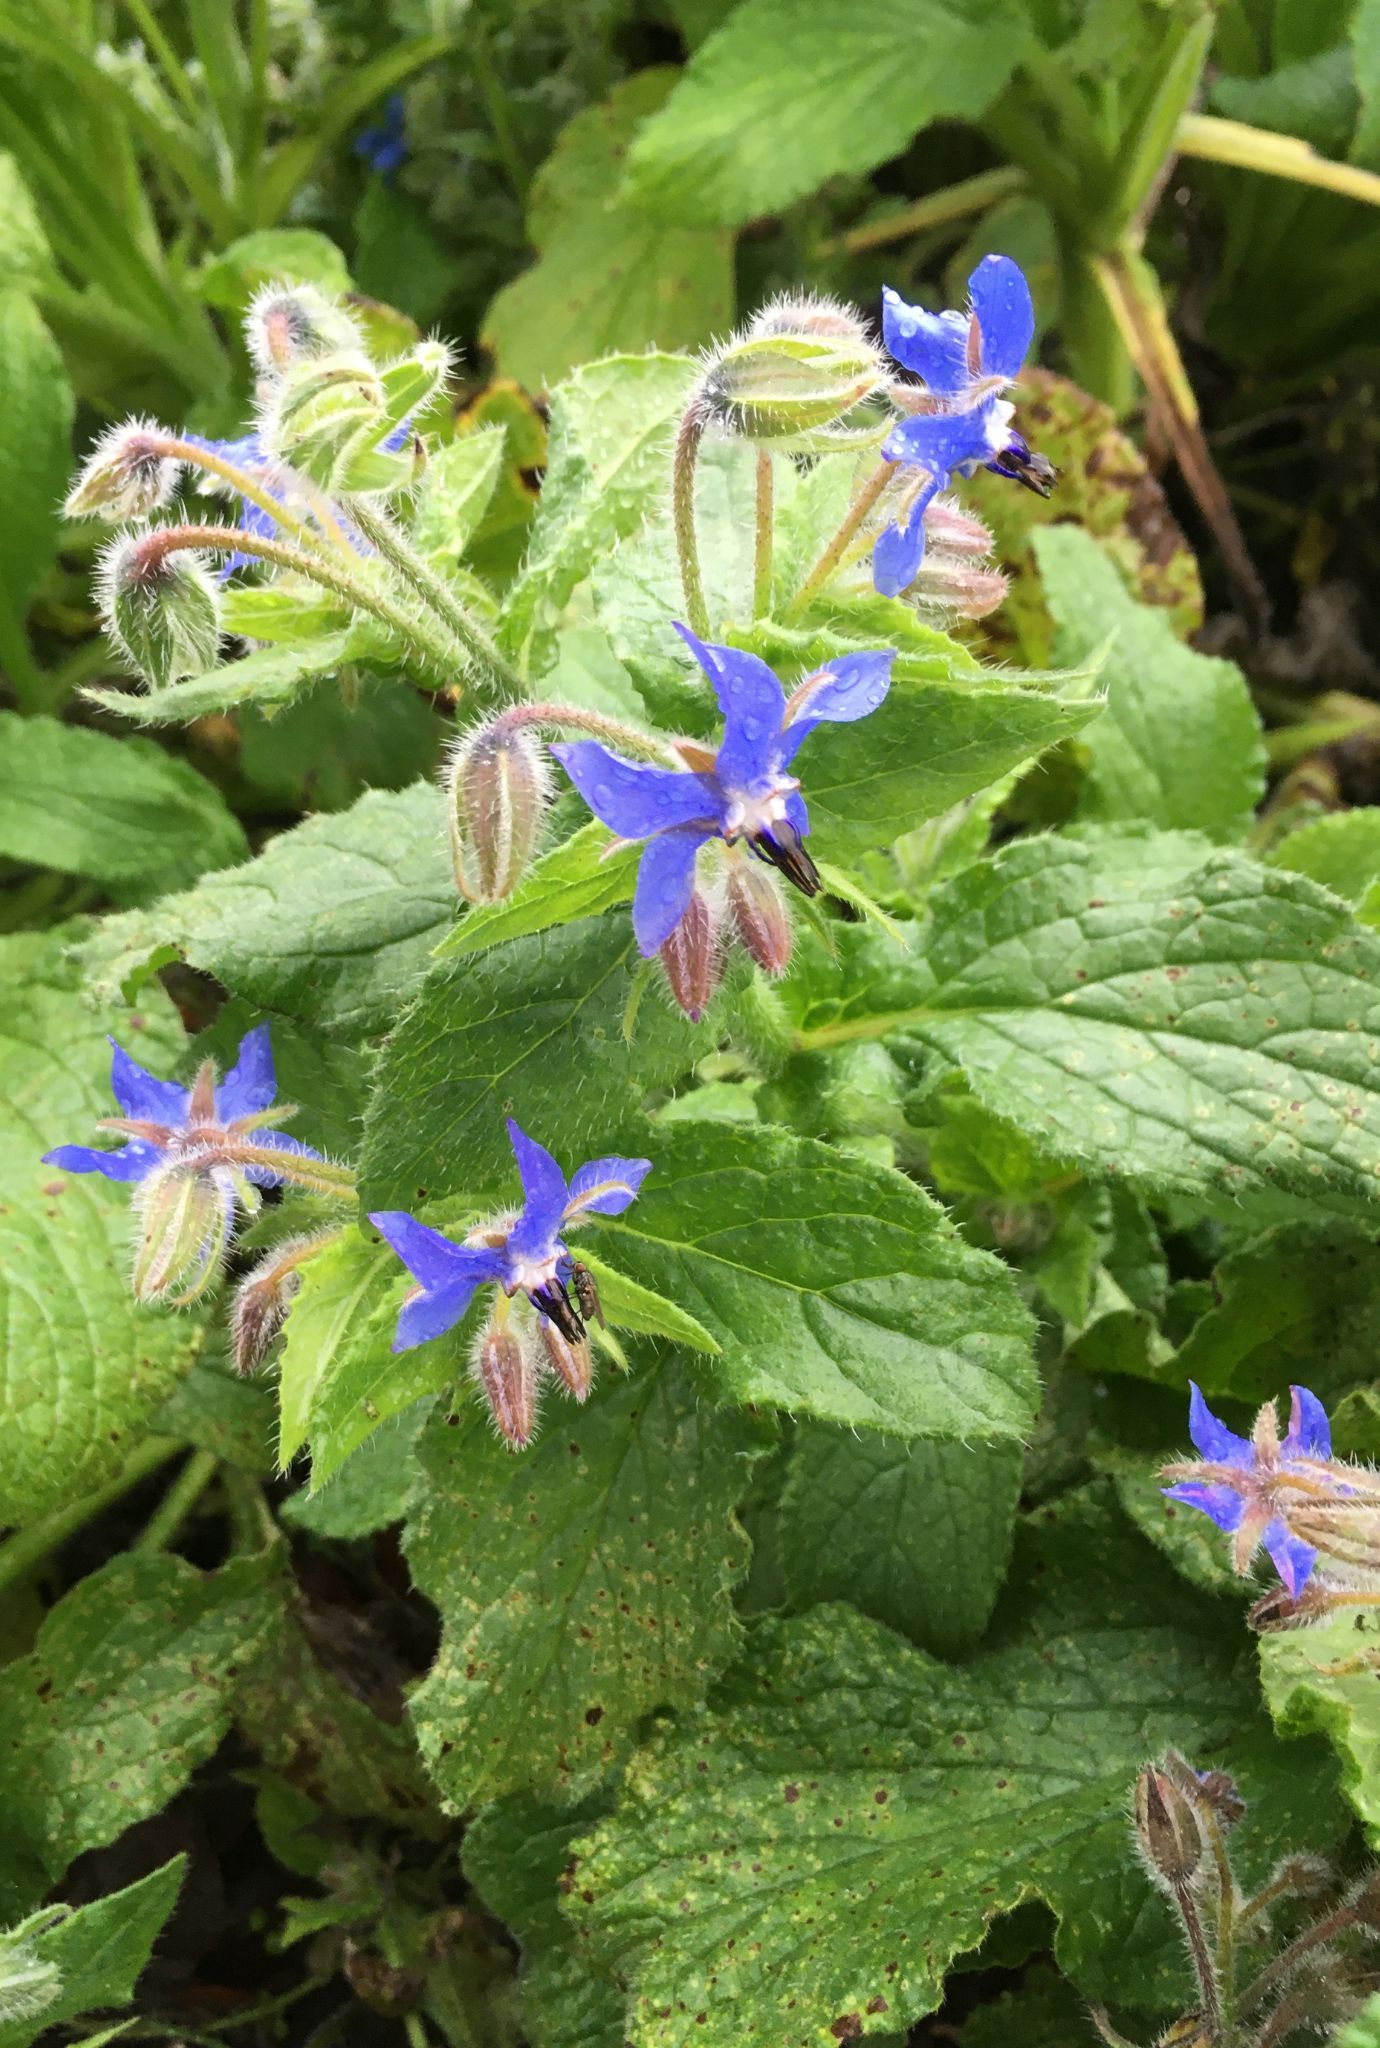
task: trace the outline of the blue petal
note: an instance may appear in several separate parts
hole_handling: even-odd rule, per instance
[[[1197,1383],[1190,1382],[1191,1395],[1189,1429],[1194,1446],[1205,1460],[1220,1464],[1225,1463],[1251,1468],[1256,1463],[1254,1447],[1249,1441],[1238,1436],[1212,1414]]]
[[[226,1074],[216,1091],[217,1108],[222,1121],[228,1122],[260,1112],[273,1104],[277,1092],[269,1025],[264,1023],[250,1031],[240,1043],[235,1064]]]
[[[75,1145],[61,1146],[44,1155],[42,1163],[73,1173],[94,1172],[116,1182],[133,1182],[144,1178],[160,1164],[164,1156],[162,1148],[137,1140],[131,1140],[119,1149],[104,1151],[98,1148]]]
[[[802,840],[809,836],[810,826],[807,807],[801,793],[797,790],[788,793],[785,799],[785,809],[787,820]]]
[[[1232,1533],[1239,1526],[1245,1511],[1245,1503],[1241,1496],[1229,1487],[1189,1481],[1162,1490],[1167,1498],[1182,1502],[1204,1513],[1221,1529]]]
[[[406,1212],[374,1212],[368,1217],[411,1273],[430,1292],[453,1286],[460,1281],[469,1281],[476,1285],[499,1278],[505,1268],[501,1248],[459,1246],[438,1231],[422,1224]]]
[[[994,399],[960,411],[912,416],[899,421],[890,429],[882,450],[884,459],[922,465],[935,480],[937,489],[945,488],[951,472],[966,465],[987,463],[994,452],[988,428]]]
[[[884,596],[898,597],[914,580],[919,571],[925,551],[926,539],[923,521],[923,506],[917,504],[904,525],[894,525],[883,532],[874,546],[872,561],[874,588]],[[932,496],[939,487],[937,481],[927,496]]]
[[[954,396],[972,380],[967,367],[968,318],[953,309],[937,315],[909,304],[890,288],[883,288],[883,336],[887,350],[900,363],[924,379],[929,388],[938,395]]]
[[[852,722],[871,714],[882,704],[888,692],[891,666],[895,658],[894,649],[846,655],[832,662],[800,687],[809,690],[785,730],[779,759],[782,767],[790,764],[804,739],[821,722]]]
[[[1034,311],[1028,284],[1020,267],[1010,257],[990,254],[981,261],[968,281],[972,304],[979,323],[981,338],[981,374],[1009,380],[1015,377],[1028,354],[1034,335]]]
[[[640,861],[632,914],[635,934],[642,957],[651,958],[679,924],[691,902],[694,886],[696,857],[700,848],[713,834],[713,827],[686,825],[650,838]]]
[[[721,815],[723,805],[701,776],[651,765],[630,763],[594,740],[554,744],[551,749],[596,817],[622,838],[637,840],[669,828],[700,820],[711,830]]]
[[[507,1119],[507,1128],[524,1194],[524,1206],[508,1237],[508,1253],[519,1258],[540,1258],[550,1253],[566,1205],[567,1189],[564,1174],[550,1152],[526,1135],[512,1118]]]
[[[460,1321],[479,1287],[488,1276],[474,1275],[467,1278],[459,1278],[435,1289],[423,1289],[405,1302],[399,1314],[391,1348],[394,1353],[407,1350],[442,1335]]]
[[[711,681],[724,719],[724,730],[717,757],[717,776],[724,788],[747,789],[773,772],[786,699],[780,681],[766,663],[754,655],[730,647],[703,643],[685,626],[676,621],[676,627]]]
[[[1295,1385],[1291,1389],[1291,1411],[1290,1426],[1282,1447],[1286,1456],[1299,1454],[1326,1459],[1331,1457],[1331,1437],[1329,1420],[1321,1402],[1307,1389]]]
[[[122,1113],[127,1117],[181,1128],[186,1123],[189,1091],[175,1083],[157,1079],[141,1067],[111,1038],[112,1054],[111,1087]]]
[[[1282,1520],[1276,1519],[1268,1525],[1262,1541],[1290,1597],[1296,1597],[1304,1588],[1312,1572],[1318,1553],[1316,1549],[1299,1538],[1290,1534]]]
[[[579,1169],[571,1182],[564,1217],[568,1219],[577,1214],[588,1213],[615,1215],[623,1213],[635,1198],[643,1180],[651,1168],[651,1162],[643,1159],[610,1155],[589,1162]]]

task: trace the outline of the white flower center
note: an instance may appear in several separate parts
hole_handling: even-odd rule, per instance
[[[797,778],[782,777],[766,789],[741,790],[735,789],[726,792],[728,802],[723,824],[724,837],[731,842],[741,838],[753,839],[763,832],[774,833],[776,827],[787,821],[787,797],[801,786]]]

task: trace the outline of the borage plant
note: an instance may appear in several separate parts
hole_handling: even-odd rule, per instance
[[[525,562],[505,587],[480,572],[503,435],[441,435],[447,351],[432,342],[380,364],[342,307],[286,284],[250,309],[258,415],[227,443],[139,419],[107,434],[78,478],[70,509],[119,521],[104,573],[110,631],[140,683],[93,692],[105,715],[155,727],[385,690],[417,692],[453,743],[441,782],[372,793],[273,836],[249,862],[51,938],[7,940],[17,1084],[3,1159],[23,1424],[3,1464],[9,1587],[114,1500],[185,1454],[135,1547],[71,1590],[7,1670],[10,1947],[35,2034],[126,1996],[178,1889],[176,1861],[58,1920],[37,1912],[74,1858],[165,1807],[232,1724],[250,1749],[259,1829],[293,1879],[273,1939],[309,1959],[264,2015],[346,1979],[405,2038],[576,2048],[794,2048],[904,2033],[958,1990],[963,2042],[1167,2038],[1265,2048],[1351,2018],[1375,1986],[1375,1884],[1356,1832],[1379,1818],[1365,1619],[1377,1579],[1376,1484],[1362,1457],[1375,1435],[1368,1339],[1380,1133],[1370,855],[1346,818],[1257,830],[1264,750],[1245,684],[1127,590],[1135,549],[1046,524],[1033,544],[1060,668],[1028,673],[981,657],[1006,581],[964,490],[975,467],[1055,497],[1058,453],[1023,434],[1017,375],[1032,332],[1020,270],[987,258],[960,313],[887,304],[884,351],[847,307],[783,300],[702,361],[654,354],[591,363],[552,393],[551,460]],[[322,1587],[288,1563],[311,1537],[398,1627],[388,1649],[323,1657]],[[1201,1510],[1285,1581],[1256,1606],[1264,1692],[1233,1572]],[[1294,1363],[1315,1392],[1247,1438],[1236,1425]],[[212,1508],[227,1530],[209,1571],[165,1554]],[[428,1638],[394,1552],[361,1541],[398,1523],[412,1586],[440,1615]],[[127,1295],[122,1181],[132,1183],[140,1246]],[[124,1928],[119,1963],[89,1964],[108,1912]],[[297,1116],[284,1136],[267,1034]],[[102,1026],[121,1050],[110,1120]],[[73,1143],[104,1115],[118,1149]],[[226,1342],[216,1290],[237,1261]],[[175,498],[217,493],[219,519]]]

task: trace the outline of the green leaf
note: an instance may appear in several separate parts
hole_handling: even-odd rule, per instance
[[[12,154],[0,150],[0,286],[37,291],[54,279],[57,270],[39,212]]]
[[[1242,838],[1264,790],[1264,751],[1260,727],[1245,681],[1234,665],[1197,654],[1178,640],[1164,609],[1138,603],[1129,595],[1118,572],[1093,539],[1075,527],[1061,525],[1035,533],[1034,543],[1046,597],[1057,624],[1056,654],[1067,663],[1090,658],[1113,636],[1102,673],[1108,688],[1106,711],[1082,741],[1090,760],[1079,813],[1094,822],[1143,822],[1165,829],[1196,829],[1221,842]]]
[[[256,292],[267,285],[284,282],[312,284],[330,296],[350,291],[352,280],[343,254],[329,238],[315,229],[298,227],[256,229],[236,239],[203,266],[197,283],[204,301],[238,317]]]
[[[0,1523],[26,1523],[102,1484],[120,1469],[149,1418],[193,1360],[204,1336],[198,1321],[136,1306],[129,1289],[129,1194],[126,1187],[44,1166],[41,1155],[62,1142],[93,1142],[96,1119],[113,1113],[107,1030],[150,1069],[166,1074],[186,1042],[171,1004],[159,989],[134,1013],[115,1003],[95,1013],[84,1000],[81,975],[51,935],[22,934],[0,940],[0,1055],[0,1328],[6,1330],[0,1396]]]
[[[1380,1688],[1376,1684],[1375,1639],[1371,1628],[1358,1629],[1356,1609],[1345,1610],[1300,1630],[1267,1635],[1258,1642],[1263,1695],[1281,1735],[1290,1738],[1318,1733],[1326,1738],[1336,1751],[1342,1767],[1342,1788],[1364,1825],[1370,1848],[1380,1848]]]
[[[775,213],[840,172],[861,172],[902,152],[915,133],[937,118],[974,118],[984,111],[1008,79],[1030,34],[1026,13],[1010,0],[882,0],[863,10],[844,0],[746,0],[695,54],[665,108],[642,127],[629,157],[628,193],[670,219],[739,224]]]
[[[698,1122],[661,1125],[648,1147],[654,1166],[630,1210],[604,1222],[595,1240],[613,1264],[696,1316],[723,1350],[707,1373],[720,1396],[908,1437],[1020,1436],[1031,1425],[1036,1399],[1030,1324],[1009,1275],[996,1259],[963,1243],[938,1205],[903,1176],[777,1129]]]
[[[637,530],[668,493],[673,432],[695,377],[695,364],[682,357],[652,353],[587,364],[565,379],[553,393],[549,461],[526,561],[506,600],[500,634],[503,644],[529,676],[543,673],[555,660],[557,628],[572,592],[598,559]]]
[[[140,986],[155,969],[177,956],[210,973],[251,1003],[304,1018],[325,1031],[352,1038],[380,1031],[390,1023],[424,967],[437,935],[449,924],[455,901],[438,791],[420,783],[400,792],[368,792],[347,813],[315,816],[291,831],[278,834],[256,860],[142,911],[107,919],[77,953],[97,994]]]
[[[109,712],[141,726],[182,725],[200,717],[239,710],[252,704],[270,712],[296,700],[317,678],[334,673],[347,657],[352,635],[343,630],[323,633],[309,640],[259,648],[237,661],[221,665],[205,674],[153,692],[91,687],[83,694]]]
[[[1014,2041],[1021,2048],[1065,2048],[1091,2034],[1086,2004],[1071,1985],[1052,1969],[1036,1965],[1015,1990],[1007,1990],[978,2006],[965,2021],[957,2037],[961,2048],[1010,2048]]]
[[[504,901],[472,907],[435,948],[436,958],[477,953],[495,945],[589,917],[633,898],[641,846],[620,847],[611,832],[592,819],[566,840],[539,858]]]
[[[313,1491],[299,1490],[282,1503],[281,1518],[290,1524],[332,1541],[360,1538],[402,1521],[417,1475],[414,1453],[417,1437],[426,1420],[429,1404],[424,1398],[373,1430],[367,1440],[341,1464],[332,1477]],[[294,1345],[294,1369],[300,1364],[300,1345]]]
[[[10,638],[20,634],[28,604],[55,559],[60,527],[60,508],[71,470],[72,394],[61,355],[32,299],[21,288],[0,287],[0,359],[5,365],[5,429],[0,448],[0,548],[5,564],[0,600],[0,626]]]
[[[1250,1647],[1222,1621],[1222,1606],[1158,1572],[1153,1553],[1096,1495],[1047,1506],[1021,1544],[1021,1569],[990,1646],[963,1667],[942,1666],[871,1621],[837,1605],[754,1627],[747,1655],[717,1688],[712,1710],[664,1730],[632,1761],[617,1811],[575,1847],[566,1904],[603,1967],[626,1976],[632,1990],[627,2035],[644,2048],[736,2048],[746,2037],[797,2048],[903,2028],[939,2004],[951,1959],[978,1944],[993,1917],[1036,1895],[1060,1918],[1056,1956],[1084,1993],[1153,2008],[1191,1999],[1189,1970],[1170,1916],[1128,1847],[1126,1812],[1131,1783],[1144,1760],[1166,1744],[1231,1769],[1250,1808],[1233,1841],[1245,1881],[1263,1877],[1283,1850],[1330,1846],[1342,1828],[1333,1768],[1320,1745],[1278,1748],[1260,1718]]]
[[[622,1989],[594,1969],[559,1910],[560,1887],[573,1843],[599,1812],[596,1800],[557,1810],[525,1794],[517,1794],[483,1809],[465,1829],[463,1848],[464,1872],[491,1910],[509,1926],[521,1945],[520,2001],[524,2033],[533,2048],[626,2048]]]
[[[711,1022],[691,1028],[657,988],[648,990],[638,1009],[631,1042],[623,1034],[632,976],[641,967],[627,916],[615,912],[437,965],[386,1045],[366,1126],[363,1160],[366,1208],[408,1207],[456,1195],[477,1202],[492,1194],[511,1199],[514,1175],[504,1120],[509,1114],[573,1169],[589,1150],[603,1153],[643,1092],[671,1084],[717,1041]]]
[[[722,1347],[694,1317],[674,1303],[635,1282],[594,1255],[583,1242],[578,1254],[596,1280],[606,1321],[617,1329],[664,1338],[710,1356],[718,1356]]]
[[[640,1717],[653,1707],[697,1702],[740,1640],[730,1595],[748,1565],[748,1544],[732,1513],[748,1486],[751,1461],[770,1440],[759,1421],[709,1406],[669,1361],[625,1376],[608,1374],[585,1407],[554,1403],[534,1446],[517,1458],[496,1438],[487,1414],[469,1402],[453,1430],[437,1415],[419,1442],[424,1484],[414,1497],[404,1541],[413,1580],[440,1608],[445,1629],[436,1662],[410,1701],[421,1748],[446,1798],[459,1808],[513,1791],[556,1787],[571,1794],[621,1756]]]
[[[1302,825],[1271,848],[1265,857],[1268,864],[1306,875],[1353,905],[1360,905],[1380,873],[1380,806],[1331,813]]]
[[[216,1458],[264,1479],[275,1470],[276,1406],[272,1388],[262,1379],[246,1379],[236,1373],[222,1347],[196,1359],[191,1369],[149,1419],[150,1432],[211,1452]]]
[[[1380,1305],[1380,1255],[1371,1232],[1335,1224],[1294,1224],[1269,1231],[1223,1258],[1213,1276],[1214,1305],[1200,1318],[1173,1359],[1172,1376],[1179,1385],[1194,1380],[1207,1391],[1253,1402],[1274,1398],[1293,1381],[1302,1379],[1326,1400],[1350,1386],[1374,1377],[1374,1344],[1366,1339]]]
[[[320,1487],[379,1424],[446,1383],[455,1373],[455,1359],[447,1346],[434,1345],[395,1355],[391,1349],[397,1314],[406,1290],[406,1276],[389,1246],[349,1230],[302,1265],[300,1286],[291,1306],[280,1361],[280,1461],[285,1468],[310,1436],[313,1447],[313,1487]]]
[[[554,383],[571,368],[606,354],[652,345],[668,349],[696,346],[729,329],[733,315],[733,240],[698,216],[675,228],[620,200],[618,189],[624,155],[639,124],[662,103],[677,74],[666,67],[638,71],[621,83],[601,105],[585,108],[566,126],[533,184],[528,213],[528,235],[540,253],[536,264],[500,291],[484,316],[481,339],[496,354],[503,371],[535,391]]]
[[[1380,160],[1380,0],[1361,0],[1352,17],[1350,34],[1355,83],[1360,101],[1360,112],[1349,153],[1354,161],[1373,168]]]
[[[803,1610],[819,1602],[845,1599],[938,1657],[965,1655],[980,1640],[1009,1563],[1021,1477],[1021,1448],[1014,1443],[907,1442],[804,1422],[795,1430],[779,1512],[781,1548],[793,1607]]]
[[[1332,2048],[1380,2048],[1380,1992],[1373,1995],[1351,2021],[1333,2036]]]
[[[499,484],[506,441],[502,427],[488,425],[430,452],[418,496],[418,502],[412,533],[413,543],[425,554],[458,563],[463,558],[467,543],[480,524]]]
[[[34,1963],[55,1973],[51,1994],[38,2011],[0,2022],[0,2048],[29,2048],[53,2029],[93,2012],[126,2006],[132,1999],[137,1981],[150,1959],[153,1947],[177,1900],[186,1867],[186,1856],[180,1855],[123,1890],[73,1909],[60,1907],[61,1916],[26,1939],[25,1945]],[[4,2001],[7,1987],[0,1983],[0,2001]]]
[[[810,1050],[893,1033],[913,1035],[965,1071],[974,1096],[1053,1155],[1144,1187],[1245,1196],[1274,1191],[1334,1207],[1373,1201],[1380,1167],[1380,1021],[1372,993],[1380,972],[1380,941],[1315,884],[1222,851],[1200,865],[1193,835],[1127,833],[1033,838],[1006,848],[935,894],[931,919],[904,956],[854,932],[838,935],[839,969],[803,957],[794,990],[803,1001],[797,1045]]]
[[[218,791],[189,765],[151,742],[115,737],[48,718],[24,718],[0,711],[0,853],[10,859],[111,881],[154,877],[170,886],[244,858],[248,850],[243,831]]]
[[[128,1827],[162,1810],[215,1748],[228,1728],[237,1669],[259,1646],[275,1609],[267,1595],[268,1561],[258,1558],[236,1560],[210,1576],[166,1555],[128,1553],[79,1581],[48,1613],[33,1652],[0,1669],[0,1782],[10,1838],[32,1852],[55,1883],[76,1855],[111,1841]]]

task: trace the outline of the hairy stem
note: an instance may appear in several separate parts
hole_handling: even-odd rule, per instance
[[[152,437],[158,452],[216,477],[229,485],[239,495],[270,517],[278,528],[313,547],[324,539],[348,556],[355,553],[328,508],[319,526],[299,518],[280,502],[249,472],[220,455],[173,435],[160,433]]]
[[[857,253],[907,239],[919,232],[965,218],[1025,191],[1029,182],[1026,172],[1017,166],[999,166],[945,187],[884,218],[865,223],[819,245],[820,256]]]
[[[704,593],[695,523],[694,498],[697,459],[705,428],[704,417],[693,397],[682,418],[676,441],[673,472],[673,525],[687,620],[693,632],[702,637],[709,633],[710,625]]]
[[[1251,2012],[1274,1990],[1283,1985],[1309,1953],[1357,1924],[1357,1914],[1352,1906],[1344,1904],[1305,1930],[1251,1981],[1243,1993],[1240,2003],[1242,2012]]]
[[[1195,113],[1183,114],[1175,132],[1175,148],[1184,156],[1239,167],[1326,189],[1373,205],[1380,205],[1380,174],[1319,155],[1308,143],[1289,135],[1262,130],[1241,122]]]
[[[1203,1928],[1196,1901],[1187,1886],[1177,1886],[1174,1891],[1174,1901],[1183,1925],[1201,1996],[1204,2021],[1210,2043],[1216,2048],[1222,2036],[1222,2017],[1218,1976]]]
[[[467,652],[447,633],[443,638],[421,620],[413,616],[368,577],[368,565],[359,557],[350,568],[287,542],[213,524],[185,525],[154,528],[142,541],[146,566],[154,567],[159,556],[183,549],[202,549],[219,553],[241,553],[296,572],[343,597],[353,608],[370,613],[391,630],[422,664],[443,678],[466,664]]]
[[[774,502],[774,476],[771,452],[766,447],[758,449],[756,459],[753,618],[762,617],[771,610],[773,587]]]
[[[216,1474],[220,1462],[215,1454],[204,1450],[192,1453],[170,1486],[158,1508],[150,1518],[134,1547],[141,1552],[161,1551],[169,1546],[199,1498]]]
[[[856,494],[841,524],[803,581],[788,609],[787,617],[794,617],[804,609],[813,595],[837,567],[899,466],[896,462],[883,460]]]
[[[452,632],[471,657],[499,687],[515,695],[523,685],[516,670],[500,652],[487,631],[412,545],[388,513],[365,498],[352,498],[348,504],[349,515],[370,542]]]
[[[48,1555],[127,1492],[186,1448],[174,1438],[150,1437],[132,1453],[119,1474],[104,1485],[40,1520],[27,1525],[0,1544],[0,1592],[25,1579]]]
[[[662,765],[682,765],[672,745],[612,717],[579,707],[563,705],[551,700],[513,705],[492,721],[492,730],[501,732],[532,728],[555,728],[580,732],[608,741],[643,759]]]

